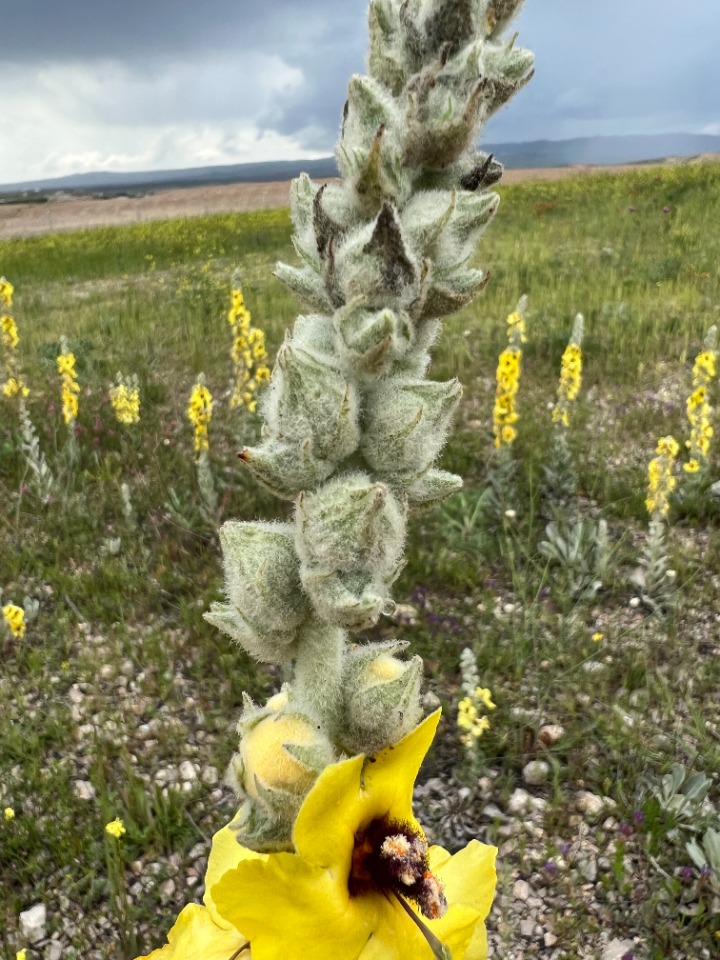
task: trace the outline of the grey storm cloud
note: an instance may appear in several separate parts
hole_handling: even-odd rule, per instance
[[[4,78],[0,98],[11,98],[17,116],[25,117],[24,150],[32,152],[31,118],[54,112],[70,126],[82,127],[83,150],[91,143],[94,124],[100,146],[103,130],[125,128],[130,142],[133,130],[164,129],[157,143],[169,143],[166,128],[176,125],[214,131],[220,154],[232,140],[231,127],[254,129],[257,136],[308,152],[329,153],[336,137],[349,74],[363,70],[367,41],[366,0],[204,0],[19,0],[0,0]],[[720,60],[714,52],[720,32],[720,2],[710,0],[564,0],[528,0],[516,24],[522,44],[536,52],[536,79],[487,127],[490,140],[556,139],[584,135],[720,128]],[[152,153],[151,162],[164,163],[163,155]]]

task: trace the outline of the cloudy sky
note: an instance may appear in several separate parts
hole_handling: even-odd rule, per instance
[[[366,0],[60,0],[0,0],[0,117],[0,184],[91,170],[149,170],[252,161],[326,156],[332,151],[349,74],[363,70],[366,42]],[[720,26],[719,0],[529,0],[517,24],[521,43],[536,52],[537,77],[485,130],[489,142],[555,139],[586,135],[688,131],[720,134],[720,57],[716,54]]]

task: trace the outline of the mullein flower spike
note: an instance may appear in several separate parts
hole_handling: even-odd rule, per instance
[[[710,386],[717,373],[717,330],[714,325],[708,332],[703,349],[696,357],[693,368],[693,391],[688,398],[686,406],[688,422],[690,426],[690,435],[685,444],[691,457],[683,466],[684,471],[689,474],[698,473],[707,466],[710,447],[714,432],[712,424],[712,409],[709,399]]]
[[[438,719],[419,724],[420,659],[400,660],[400,645],[351,646],[348,632],[368,628],[393,609],[392,586],[401,569],[410,508],[439,501],[460,488],[461,480],[435,466],[460,398],[460,385],[426,380],[431,347],[441,331],[440,319],[472,301],[488,281],[486,272],[469,266],[478,241],[497,210],[499,197],[488,189],[503,173],[499,164],[475,148],[482,124],[532,76],[532,55],[502,33],[522,4],[514,0],[371,0],[369,75],[352,77],[336,154],[342,184],[316,185],[305,175],[294,181],[290,198],[299,266],[278,265],[276,273],[307,308],[281,348],[268,390],[258,404],[264,423],[259,444],[242,450],[240,460],[262,484],[294,505],[288,524],[233,523],[222,532],[227,597],[206,615],[257,658],[284,666],[289,679],[280,698],[260,707],[247,703],[240,725],[240,747],[229,774],[243,805],[232,829],[240,843],[228,850],[226,834],[216,840],[229,857],[210,860],[205,910],[186,908],[159,957],[240,955],[250,949],[253,960],[279,960],[304,953],[341,960],[403,960],[452,956],[457,960],[485,960],[487,949],[483,923],[493,891],[492,850],[475,843],[453,858],[428,848],[411,810],[412,782]],[[511,350],[524,338],[524,300],[511,318]],[[240,297],[234,296],[231,324],[237,332],[248,324]]]

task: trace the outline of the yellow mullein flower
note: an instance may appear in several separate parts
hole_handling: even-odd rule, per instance
[[[659,519],[664,517],[668,514],[670,506],[670,497],[677,483],[673,473],[676,458],[679,451],[679,445],[671,435],[660,439],[656,451],[657,456],[651,460],[648,466],[648,490],[646,500],[646,508],[651,516]]]
[[[204,384],[204,379],[201,374],[193,388],[187,410],[187,415],[194,428],[194,447],[196,452],[200,453],[209,451],[209,436],[208,429],[212,415],[213,403],[212,396],[209,390]]]
[[[8,398],[25,397],[29,396],[29,389],[21,378],[16,377],[12,377],[3,384],[2,389],[4,396]]]
[[[24,948],[19,951],[16,952],[16,960],[27,960],[27,950]]]
[[[116,819],[106,824],[105,829],[106,834],[107,834],[118,840],[122,838],[126,833],[126,829],[124,823],[120,818],[116,818]]]
[[[61,394],[63,418],[67,426],[72,426],[78,415],[78,397],[80,389],[75,368],[76,359],[74,354],[69,351],[66,340],[63,336],[61,340],[61,351],[56,360],[58,372],[61,378]]]
[[[496,374],[496,397],[493,413],[494,446],[498,448],[511,445],[517,437],[517,432],[513,425],[520,419],[516,410],[515,399],[518,393],[521,370],[522,344],[526,340],[524,315],[525,299],[523,298],[518,305],[518,309],[507,317],[507,332],[509,345],[499,356]]]
[[[230,401],[231,407],[246,406],[250,412],[255,412],[257,405],[255,394],[257,387],[269,379],[270,371],[265,362],[267,358],[264,333],[261,329],[251,326],[251,315],[246,306],[241,289],[235,288],[231,295],[231,308],[228,314],[228,320],[234,334],[231,353],[234,369],[234,381]]]
[[[552,411],[552,422],[569,428],[571,406],[581,390],[583,361],[581,345],[584,332],[584,319],[582,315],[578,314],[575,321],[572,333],[561,359],[561,365],[560,380],[557,392],[557,400]]]
[[[413,783],[436,729],[440,714],[429,717],[400,742],[369,759],[362,755],[328,766],[318,778],[302,805],[292,833],[295,852],[258,855],[233,842],[232,830],[226,827],[214,837],[206,881],[205,906],[186,907],[170,933],[169,944],[142,960],[227,960],[233,956],[264,960],[281,960],[306,954],[318,960],[431,960],[441,942],[456,960],[486,960],[487,944],[484,922],[492,902],[495,882],[494,849],[474,841],[452,857],[440,847],[427,848],[425,837],[411,810]],[[416,899],[419,905],[411,907],[405,900]]]
[[[0,277],[0,299],[9,310],[12,306],[14,288],[12,284],[4,277]]]
[[[22,608],[12,604],[8,604],[2,607],[2,615],[7,625],[14,637],[21,638],[25,635],[26,629],[25,614]]]
[[[709,402],[709,387],[716,374],[716,328],[712,327],[707,335],[704,348],[696,357],[693,368],[693,390],[688,398],[686,406],[687,416],[690,427],[690,435],[685,444],[690,454],[690,460],[683,465],[684,471],[689,474],[697,473],[706,463],[714,431],[711,424],[712,408]]]
[[[492,700],[492,696],[491,691],[487,688],[477,687],[473,696],[484,705],[486,709],[491,710],[496,709],[496,705]]]
[[[110,399],[116,418],[119,422],[128,425],[138,423],[140,418],[140,397],[137,377],[124,377],[118,372],[117,382],[109,391]]]
[[[5,348],[11,350],[15,350],[19,343],[19,337],[17,327],[13,317],[5,315],[0,318],[0,332],[2,337],[2,341]]]
[[[13,820],[16,816],[15,811],[12,807],[8,806],[9,807],[4,808],[3,815],[6,822]]]

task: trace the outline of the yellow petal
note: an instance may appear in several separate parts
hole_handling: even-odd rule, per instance
[[[376,757],[368,759],[364,771],[364,790],[368,798],[367,813],[370,819],[387,815],[396,820],[415,822],[412,813],[412,798],[414,783],[423,761],[432,743],[442,711],[438,710],[429,716],[399,742],[381,751]]]
[[[425,938],[398,904],[381,896],[381,902],[378,906],[377,925],[359,956],[358,960],[433,960],[433,953]]]
[[[355,835],[364,820],[365,800],[361,788],[361,780],[365,757],[358,756],[327,767],[321,774],[303,803],[297,817],[293,832],[293,841],[297,853],[309,863],[326,868],[331,867],[348,877]]]
[[[430,869],[442,880],[448,902],[452,904],[462,904],[474,908],[484,920],[489,913],[494,898],[496,879],[495,862],[497,851],[494,847],[472,840],[467,846],[451,857],[442,847],[432,846],[429,852]]]
[[[189,904],[181,912],[168,935],[167,945],[138,960],[201,960],[229,960],[247,940],[235,927],[221,928],[215,924],[209,911],[204,907],[197,904]],[[250,952],[240,954],[238,960],[250,960]]]
[[[387,816],[391,819],[416,823],[412,814],[412,795],[414,782],[423,760],[431,744],[439,721],[440,711],[436,711],[396,744],[380,752],[376,757],[366,758],[361,755],[331,766],[323,771],[306,798],[297,817],[293,833],[294,846],[299,855],[309,863],[330,868],[348,877],[355,833],[366,826],[374,819]]]
[[[277,853],[265,860],[246,860],[236,870],[227,872],[210,892],[221,915],[243,931],[252,944],[252,960],[287,960],[298,957],[311,957],[315,960],[356,960],[377,925],[377,907],[381,898],[374,894],[351,899],[347,891],[347,875],[338,876],[327,870],[307,864],[296,854]]]
[[[247,859],[267,859],[267,855],[259,854],[243,846],[238,842],[236,833],[231,829],[230,825],[226,825],[213,836],[205,879],[206,891],[203,900],[215,923],[224,928],[232,926],[229,922],[222,918],[212,898],[211,892],[212,888],[227,871],[235,869],[241,862]]]

